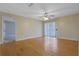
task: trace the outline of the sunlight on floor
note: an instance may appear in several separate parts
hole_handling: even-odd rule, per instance
[[[45,50],[48,51],[48,50],[53,52],[57,52],[58,48],[58,44],[56,43],[58,43],[56,38],[49,37],[45,37]]]

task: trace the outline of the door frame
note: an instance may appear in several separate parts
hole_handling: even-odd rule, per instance
[[[6,21],[15,22],[15,42],[16,40],[16,22],[15,19],[11,18],[13,17],[7,16],[2,16],[2,44],[4,44],[4,34],[5,36],[4,32],[4,28],[5,24],[4,26],[4,21]]]

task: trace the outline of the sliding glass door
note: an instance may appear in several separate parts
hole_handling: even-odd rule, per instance
[[[44,35],[50,37],[56,37],[56,22],[47,22],[46,24],[45,22],[44,31]]]

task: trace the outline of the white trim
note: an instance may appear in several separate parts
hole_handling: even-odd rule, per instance
[[[15,41],[18,41],[30,39],[35,38],[42,37],[42,35],[36,35],[38,36],[33,36],[21,38],[19,38]]]
[[[69,40],[78,41],[78,39],[71,38],[61,37],[58,39],[62,39]]]
[[[36,35],[38,36],[34,36],[22,38],[17,39],[16,41],[26,40],[34,38],[42,37],[42,35]],[[0,44],[5,44],[1,42]]]
[[[3,31],[3,17],[1,15],[2,19],[1,17],[2,23],[2,40],[1,44],[3,44],[3,34],[4,36]]]
[[[7,21],[15,22],[15,26],[16,25],[16,21],[12,18],[9,16],[2,16],[2,43],[1,44],[5,43],[4,42],[4,38],[3,40],[4,36],[4,23],[5,19]],[[16,39],[16,26],[15,28],[15,41]]]
[[[12,17],[8,16],[2,16],[2,18],[3,20],[15,22],[15,21]]]

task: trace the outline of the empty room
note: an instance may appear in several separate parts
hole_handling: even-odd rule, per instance
[[[78,50],[79,46],[78,48],[79,32],[79,3],[0,3],[0,56],[78,56]]]

